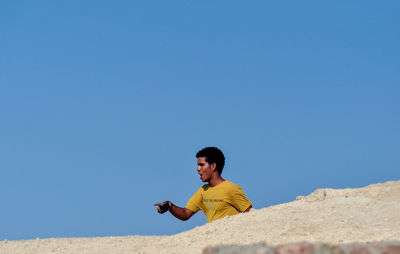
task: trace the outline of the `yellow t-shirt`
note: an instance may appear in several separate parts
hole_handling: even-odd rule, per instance
[[[244,211],[252,205],[252,204],[247,198],[242,190],[238,185],[226,180],[216,186],[211,187],[207,184],[203,185],[191,198],[187,203],[186,208],[194,212],[201,210],[207,217],[207,221],[210,222],[223,217],[230,215],[234,215]]]

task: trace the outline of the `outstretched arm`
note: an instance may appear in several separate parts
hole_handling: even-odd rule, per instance
[[[185,221],[189,219],[195,212],[194,212],[189,209],[180,207],[173,204],[172,202],[168,201],[168,209],[173,216],[181,220]],[[157,203],[153,205],[155,206],[159,206],[163,204],[164,203]],[[157,208],[157,209],[159,213],[163,213],[160,209],[160,207]]]

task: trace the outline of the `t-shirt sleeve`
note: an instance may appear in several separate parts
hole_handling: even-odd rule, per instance
[[[232,192],[232,201],[234,205],[239,211],[239,212],[243,212],[253,204],[248,200],[240,186],[236,185]]]
[[[187,203],[186,208],[196,213],[197,212],[202,209],[202,202],[201,187],[190,199]]]

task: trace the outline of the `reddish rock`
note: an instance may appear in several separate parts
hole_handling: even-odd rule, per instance
[[[294,243],[290,244],[278,245],[275,249],[275,254],[313,254],[314,252],[314,245],[309,243]]]
[[[214,254],[214,248],[211,246],[206,247],[203,251],[203,254]]]

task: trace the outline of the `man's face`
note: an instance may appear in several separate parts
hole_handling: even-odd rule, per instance
[[[205,157],[199,157],[197,162],[198,166],[197,167],[197,171],[200,175],[200,179],[204,182],[209,182],[212,176],[213,172],[213,171],[215,168],[215,163],[214,163],[210,165],[205,159]]]

